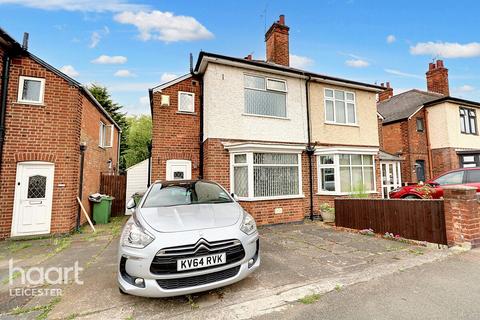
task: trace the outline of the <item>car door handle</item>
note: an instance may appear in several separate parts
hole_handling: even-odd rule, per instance
[[[42,204],[42,201],[29,201],[29,204],[33,205],[36,204]]]

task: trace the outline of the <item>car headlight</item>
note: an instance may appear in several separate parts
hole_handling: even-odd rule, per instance
[[[136,248],[144,248],[154,240],[154,237],[145,230],[137,225],[135,222],[131,221],[126,224],[123,231],[122,236],[121,244],[124,246]]]
[[[257,230],[256,224],[254,219],[251,215],[246,212],[244,212],[244,215],[241,226],[240,225],[240,230],[246,234],[249,235],[253,233]]]

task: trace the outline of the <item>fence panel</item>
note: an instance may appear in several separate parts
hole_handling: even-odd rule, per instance
[[[125,199],[126,189],[126,175],[109,175],[101,174],[100,189],[100,193],[109,195],[114,197],[112,204],[112,216],[120,216],[125,214],[125,205],[126,197]]]
[[[335,218],[337,226],[361,230],[371,228],[376,233],[382,233],[389,232],[400,235],[405,238],[442,244],[447,244],[444,208],[443,200],[419,200],[397,199],[340,199],[335,199]]]

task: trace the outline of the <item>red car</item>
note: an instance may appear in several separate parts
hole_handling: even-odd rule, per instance
[[[430,180],[423,184],[410,185],[392,190],[389,194],[390,198],[395,199],[401,198],[412,199],[420,199],[424,198],[431,199],[439,199],[443,197],[443,191],[442,186],[449,185],[453,185],[472,186],[477,188],[477,192],[480,192],[480,168],[463,168],[449,171],[432,180]]]

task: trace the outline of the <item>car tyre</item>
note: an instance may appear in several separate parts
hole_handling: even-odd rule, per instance
[[[403,198],[405,199],[417,199],[415,200],[421,199],[420,197],[413,195],[408,195]]]

